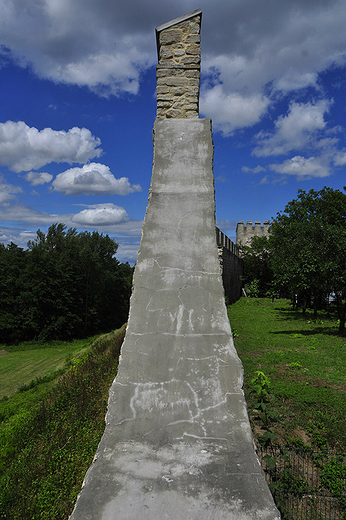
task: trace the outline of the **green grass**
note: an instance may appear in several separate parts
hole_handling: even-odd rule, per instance
[[[272,303],[270,299],[259,299],[243,298],[228,308],[231,326],[234,333],[235,346],[244,366],[244,388],[248,401],[250,417],[252,413],[251,409],[250,382],[258,369],[262,371],[271,379],[271,386],[275,399],[272,404],[278,414],[276,429],[280,437],[286,441],[292,437],[300,437],[316,445],[326,444],[346,448],[346,338],[337,337],[337,323],[325,313],[316,320],[308,313],[304,318],[300,312],[292,310],[288,301],[279,300]]]
[[[66,366],[66,362],[73,356],[75,357],[83,354],[95,338],[89,338],[82,340],[77,340],[70,342],[52,342],[48,344],[40,342],[30,342],[24,343],[14,346],[0,346],[0,378],[1,382],[0,391],[0,399],[11,396],[17,392],[23,385],[27,385],[32,381],[38,378],[42,378],[50,374],[60,371]]]
[[[105,417],[109,389],[116,374],[120,349],[125,333],[125,326],[118,330],[100,337],[89,347],[83,346],[77,351],[79,355],[73,357],[69,369],[61,376],[55,380],[36,379],[34,384],[8,398],[2,399],[0,404],[0,517],[9,520],[66,520],[71,513],[82,483],[86,471],[92,461],[105,426]]]

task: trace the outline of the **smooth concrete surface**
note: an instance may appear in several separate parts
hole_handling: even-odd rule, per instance
[[[225,305],[215,235],[215,202],[212,166],[213,152],[210,120],[156,119],[154,131],[154,164],[149,199],[135,275],[128,327],[122,351],[118,374],[111,388],[105,431],[93,463],[86,475],[84,485],[71,518],[75,520],[273,520],[279,518],[256,456],[242,388],[243,376],[242,366],[234,347]]]

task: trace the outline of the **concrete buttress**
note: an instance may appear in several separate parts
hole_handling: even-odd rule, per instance
[[[215,204],[213,170],[213,148],[210,119],[157,119],[154,128],[154,162],[149,199],[135,272],[128,324],[117,375],[111,388],[105,430],[92,465],[88,473],[70,520],[279,520],[279,515],[265,481],[255,450],[243,392],[243,368],[234,346],[226,309],[215,237]]]

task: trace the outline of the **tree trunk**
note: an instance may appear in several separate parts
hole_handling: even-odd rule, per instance
[[[345,302],[343,306],[340,308],[339,319],[339,326],[338,333],[340,336],[344,336],[345,335],[345,331],[346,313],[346,299],[345,297]]]

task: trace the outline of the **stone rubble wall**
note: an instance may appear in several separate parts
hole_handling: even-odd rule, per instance
[[[225,296],[230,304],[232,303],[241,297],[243,284],[242,279],[244,272],[243,260],[239,255],[239,251],[237,246],[220,230],[216,227],[216,236],[220,266]]]
[[[157,67],[157,118],[161,119],[168,118],[199,118],[199,100],[200,66],[201,57],[200,40],[201,14],[164,29],[158,33],[158,47],[159,61]]]

